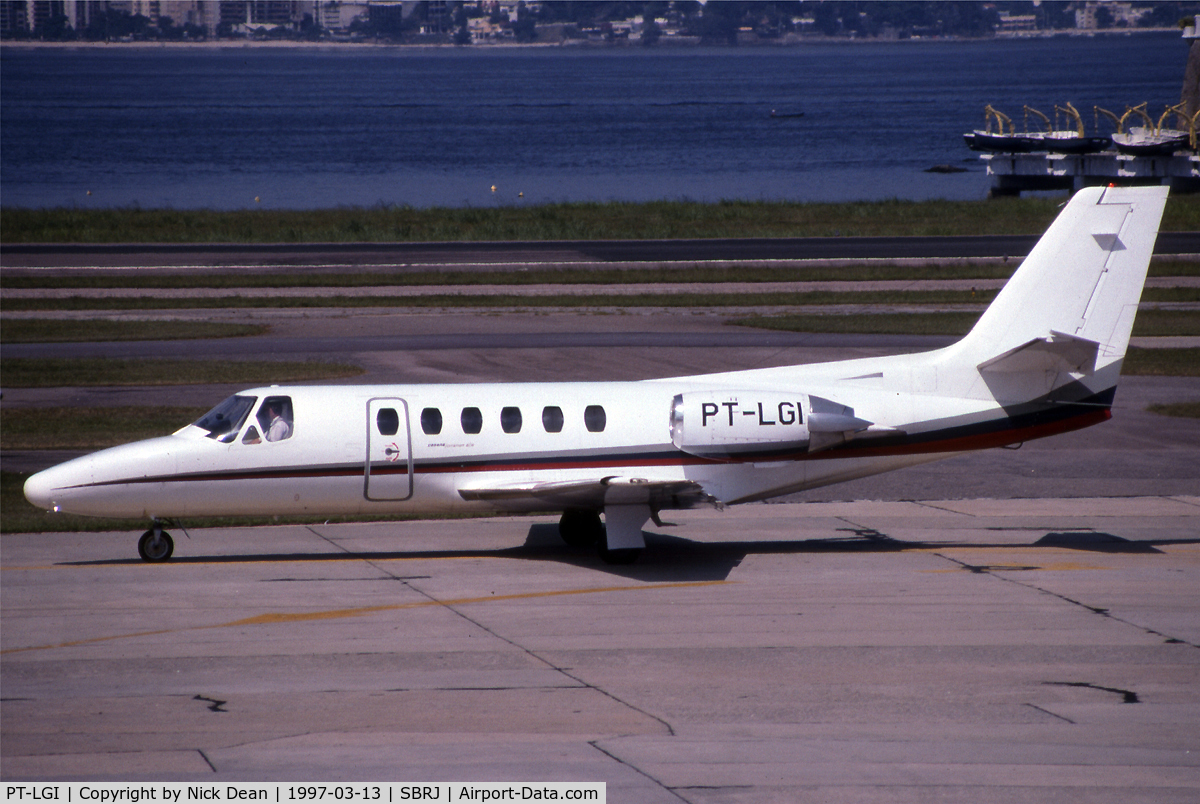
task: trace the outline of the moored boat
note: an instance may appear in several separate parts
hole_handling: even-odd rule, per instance
[[[1169,155],[1189,147],[1189,132],[1170,129],[1162,129],[1161,125],[1175,108],[1170,106],[1156,125],[1146,111],[1147,103],[1133,107],[1128,107],[1125,113],[1119,118],[1106,110],[1096,107],[1097,112],[1103,113],[1117,121],[1117,131],[1111,135],[1112,142],[1120,153],[1135,156],[1156,156]],[[1126,130],[1125,123],[1133,115],[1139,116],[1145,123],[1141,126],[1133,126]]]
[[[971,150],[987,152],[1006,153],[1027,153],[1037,149],[1039,142],[1026,134],[1016,134],[1010,118],[990,105],[985,106],[985,129],[964,134],[964,141]],[[997,129],[994,133],[991,129],[993,120],[995,120]]]
[[[1041,118],[1048,130],[1028,135],[1038,142],[1035,150],[1042,150],[1052,153],[1080,154],[1101,152],[1111,145],[1110,138],[1087,136],[1081,116],[1071,103],[1067,102],[1064,106],[1055,106],[1055,125],[1051,126],[1048,116],[1029,106],[1024,107],[1027,117],[1031,113]],[[1059,128],[1058,123],[1060,112],[1075,122],[1073,128]]]

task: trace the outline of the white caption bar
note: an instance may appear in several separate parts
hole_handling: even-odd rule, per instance
[[[359,802],[385,804],[396,802],[472,802],[476,803],[542,801],[606,803],[606,783],[548,782],[516,783],[440,782],[436,783],[326,784],[268,783],[198,784],[172,783],[135,784],[119,783],[32,783],[3,785],[3,803],[40,804],[44,802],[64,802],[68,804],[142,804],[146,802],[173,804],[191,804],[197,802],[251,801],[282,802]]]

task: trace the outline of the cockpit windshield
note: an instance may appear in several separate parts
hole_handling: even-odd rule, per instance
[[[232,441],[256,402],[257,397],[249,396],[233,395],[225,400],[195,422],[194,426],[207,430],[207,437],[216,439],[223,442]]]

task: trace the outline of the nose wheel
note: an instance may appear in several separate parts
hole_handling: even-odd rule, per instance
[[[173,553],[174,544],[171,536],[156,525],[141,536],[138,543],[138,551],[142,560],[151,563],[159,563],[167,561]]]

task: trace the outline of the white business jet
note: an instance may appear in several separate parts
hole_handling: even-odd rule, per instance
[[[44,509],[96,516],[149,518],[153,525],[138,542],[145,561],[166,561],[174,549],[163,524],[197,515],[356,515],[458,512],[561,513],[560,534],[569,545],[597,545],[607,562],[633,561],[644,546],[642,527],[664,510],[756,501],[982,449],[1014,444],[1085,427],[1108,419],[1167,193],[1166,187],[1084,189],[1074,196],[970,332],[952,346],[924,353],[631,382],[265,387],[238,392],[195,422],[170,435],[108,449],[36,473],[24,485],[27,499]]]

